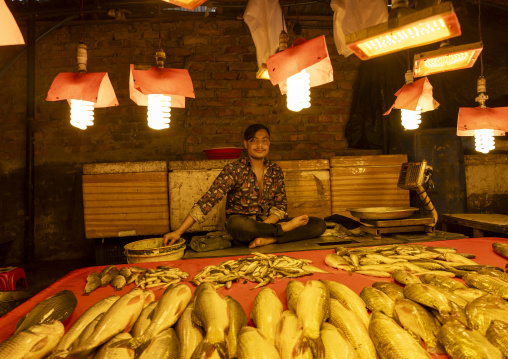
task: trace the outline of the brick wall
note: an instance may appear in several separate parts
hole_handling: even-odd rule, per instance
[[[334,82],[311,89],[311,108],[295,113],[286,109],[286,97],[267,80],[257,80],[255,76],[257,68],[255,48],[248,26],[241,20],[220,20],[199,17],[194,20],[180,20],[176,17],[160,24],[152,21],[124,21],[86,22],[83,28],[88,51],[88,72],[108,72],[120,104],[117,108],[95,109],[95,125],[82,132],[69,124],[69,107],[66,101],[46,102],[45,98],[52,81],[59,72],[76,72],[76,46],[83,36],[81,24],[71,24],[50,33],[36,45],[35,171],[35,186],[36,258],[58,258],[75,257],[90,253],[91,245],[85,240],[80,205],[80,170],[83,163],[158,160],[205,160],[203,150],[214,147],[242,145],[242,132],[248,124],[260,122],[268,125],[272,132],[272,159],[307,159],[328,158],[347,149],[344,131],[351,103],[353,85],[360,61],[354,56],[347,58],[337,55],[331,29],[304,28],[302,36],[309,39],[325,34],[334,70]],[[0,214],[3,218],[0,228],[2,240],[14,240],[10,261],[22,259],[24,200],[26,80],[26,56],[22,56],[1,79],[0,132],[0,176],[8,194],[3,194],[0,203]],[[193,82],[196,98],[187,100],[185,109],[172,109],[170,129],[159,131],[151,130],[146,124],[146,108],[137,106],[128,98],[129,63],[154,65],[154,55],[159,46],[159,27],[161,31],[162,45],[167,55],[166,67],[188,69]],[[8,47],[0,53],[1,70],[21,47]],[[38,36],[55,24],[38,23]]]

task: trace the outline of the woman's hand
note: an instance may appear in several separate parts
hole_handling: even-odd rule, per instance
[[[166,246],[174,244],[180,237],[180,234],[175,231],[176,232],[172,232],[166,233],[163,237],[163,246]]]

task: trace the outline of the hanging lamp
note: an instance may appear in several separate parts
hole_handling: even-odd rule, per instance
[[[191,77],[186,69],[174,69],[164,68],[166,54],[162,49],[156,52],[156,57],[157,67],[151,67],[130,65],[130,71],[129,84],[130,98],[139,106],[148,106],[147,118],[149,127],[157,130],[169,128],[171,107],[180,108],[185,108],[185,97],[195,98]]]
[[[0,32],[0,46],[15,45],[24,45],[25,43],[23,37],[19,28],[11,12],[7,6],[4,0],[0,0],[0,24],[2,25],[2,29]]]
[[[401,109],[401,120],[403,127],[407,130],[413,130],[418,128],[421,121],[421,113],[434,110],[439,106],[439,103],[433,99],[432,86],[426,77],[416,81],[415,83],[413,80],[413,74],[411,70],[408,70],[405,75],[405,85],[395,93],[397,97],[391,108],[385,113],[382,115],[388,115],[393,108]]]
[[[56,76],[52,83],[47,95],[46,101],[52,101],[67,100],[71,108],[70,123],[74,126],[83,130],[93,125],[94,117],[94,108],[100,108],[118,106],[119,104],[112,85],[106,72],[87,73],[87,46],[83,43],[79,43],[77,52],[78,68],[78,73],[61,73]]]
[[[310,107],[310,88],[324,84],[333,81],[333,70],[328,52],[324,35],[307,41],[301,38],[296,39],[292,46],[269,57],[267,61],[267,67],[270,80],[273,85],[278,85],[282,94],[287,94],[288,109],[295,111]]]
[[[192,11],[196,9],[199,6],[208,1],[206,0],[164,0],[164,1],[172,4]]]

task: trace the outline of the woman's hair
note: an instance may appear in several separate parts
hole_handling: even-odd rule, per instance
[[[245,130],[244,134],[244,138],[247,142],[248,141],[255,136],[256,133],[260,130],[266,130],[268,134],[268,136],[270,136],[270,132],[268,128],[264,125],[260,124],[252,124]]]

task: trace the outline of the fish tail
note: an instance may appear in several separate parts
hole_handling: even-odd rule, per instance
[[[221,359],[229,359],[229,355],[227,343],[226,341],[215,343],[210,342],[208,339],[204,339],[203,343],[200,349],[201,349],[200,353],[196,356],[193,354],[192,358],[206,359],[211,358],[215,351]]]
[[[316,359],[324,359],[325,357],[325,349],[323,341],[322,341],[321,337],[318,336],[317,338],[312,338],[306,337],[303,341],[307,341],[308,345],[310,348],[313,354],[313,358]]]

